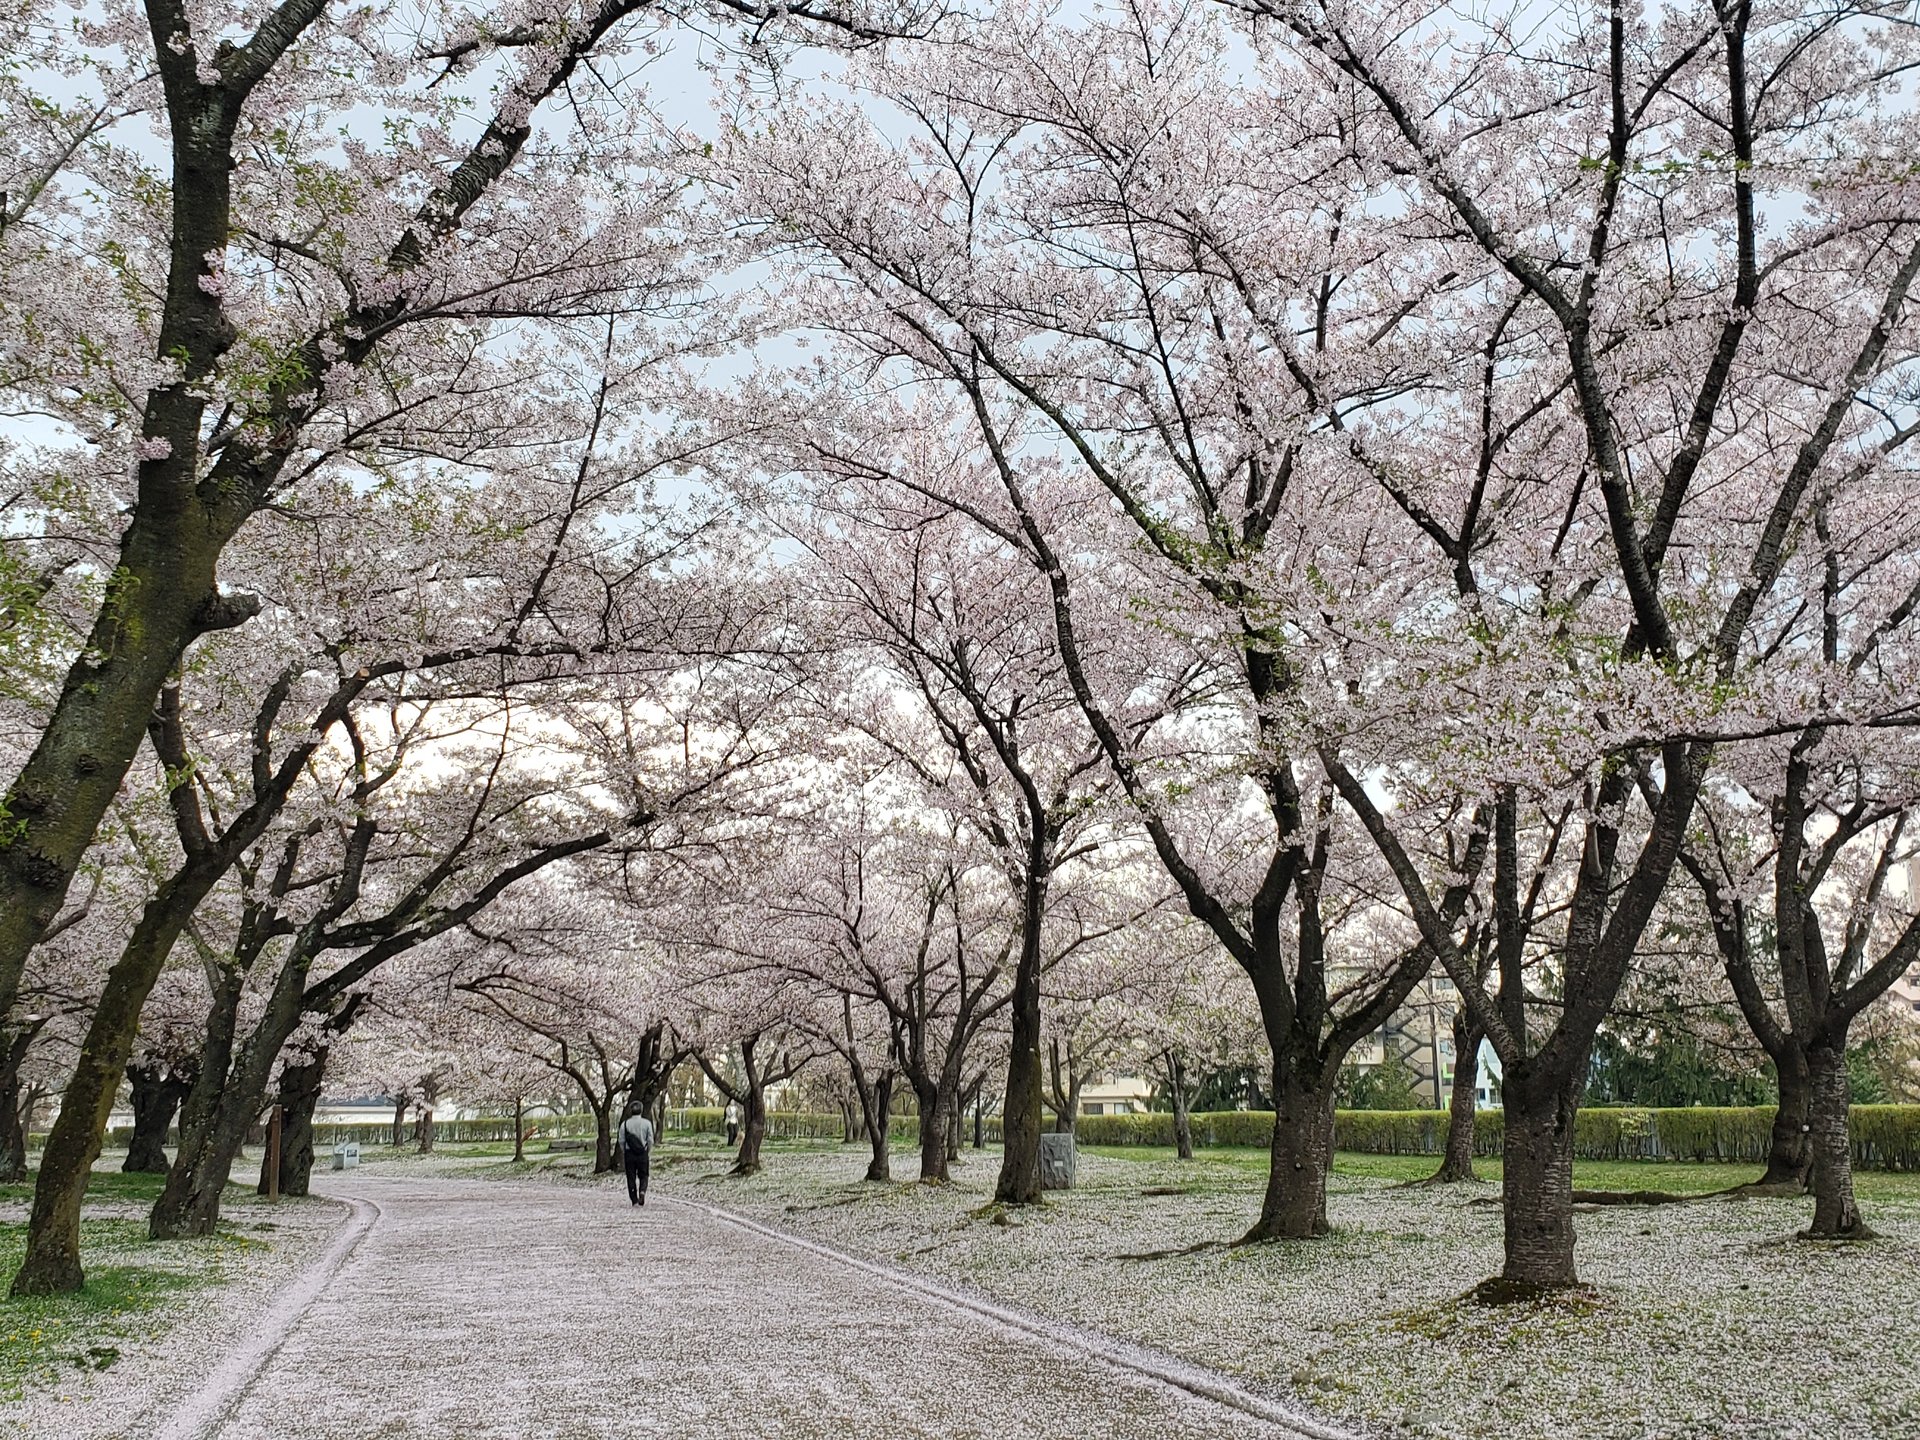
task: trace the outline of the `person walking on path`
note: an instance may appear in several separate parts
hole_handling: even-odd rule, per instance
[[[653,1124],[643,1113],[634,1113],[623,1122],[620,1129],[620,1141],[630,1202],[637,1206],[644,1205],[650,1170],[650,1150],[654,1135]]]
[[[729,1101],[725,1111],[726,1141],[729,1149],[736,1144],[739,1132],[740,1113],[736,1103]]]

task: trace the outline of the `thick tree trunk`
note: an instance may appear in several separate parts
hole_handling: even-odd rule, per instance
[[[1072,1136],[1077,1135],[1077,1124],[1079,1117],[1080,1097],[1084,1084],[1084,1077],[1076,1074],[1070,1080],[1064,1104],[1056,1116],[1055,1132]]]
[[[219,608],[214,575],[216,560],[234,522],[195,500],[192,470],[197,444],[189,439],[175,496],[161,496],[148,481],[154,462],[141,465],[140,502],[121,541],[120,559],[86,645],[81,648],[34,750],[7,793],[4,810],[21,825],[21,834],[0,848],[0,1018],[13,1013],[28,953],[52,924],[76,872],[146,733],[156,700],[185,647],[211,624],[200,623]],[[149,413],[146,433],[153,435],[156,418]]]
[[[242,1124],[235,1123],[236,1088],[244,1084],[234,1054],[240,996],[245,977],[238,970],[223,971],[209,1006],[206,1035],[197,1074],[181,1109],[178,1146],[166,1182],[149,1218],[150,1238],[159,1240],[211,1234],[217,1222],[220,1197],[259,1105],[254,1106]]]
[[[889,1138],[889,1124],[894,1078],[891,1072],[884,1072],[869,1084],[857,1083],[862,1125],[872,1153],[865,1177],[869,1182],[887,1182],[891,1180]]]
[[[1449,1121],[1442,1162],[1431,1179],[1434,1183],[1456,1183],[1477,1181],[1474,1163],[1475,1127],[1477,1111],[1478,1052],[1483,1036],[1461,1009],[1453,1015],[1452,1026],[1454,1045],[1454,1082],[1449,1104]]]
[[[191,1087],[191,1080],[166,1065],[156,1062],[128,1065],[126,1072],[130,1086],[133,1129],[127,1156],[121,1170],[128,1173],[165,1173],[170,1166],[165,1144],[175,1116]]]
[[[762,1165],[761,1152],[767,1128],[767,1116],[764,1087],[755,1083],[747,1088],[745,1110],[739,1149],[731,1173],[738,1176],[747,1176],[758,1172]]]
[[[170,75],[167,94],[172,144],[170,270],[156,353],[180,364],[177,375],[146,393],[142,433],[163,443],[162,453],[138,464],[137,500],[87,640],[79,649],[32,753],[9,787],[3,810],[20,828],[0,850],[0,1018],[12,1014],[28,953],[53,923],[71,883],[147,732],[157,696],[188,646],[202,633],[242,622],[251,611],[218,595],[215,572],[221,550],[253,508],[245,485],[201,492],[197,483],[208,376],[234,338],[215,287],[207,283],[214,257],[227,246],[231,222],[232,136],[239,117],[239,99],[220,86],[183,85]],[[30,1253],[25,1270],[37,1276],[58,1264]],[[119,1055],[108,1072],[116,1083],[126,1058]],[[57,1155],[63,1165],[86,1146]]]
[[[1023,919],[1025,928],[1011,999],[1011,1045],[1003,1107],[1003,1156],[993,1198],[1002,1203],[1016,1205],[1037,1204],[1042,1199],[1040,1154],[1044,1076],[1040,1049],[1042,1022],[1041,969],[1041,925],[1045,883],[1043,875],[1038,882],[1029,881]]]
[[[945,1184],[950,1180],[947,1149],[947,1112],[950,1107],[950,1097],[947,1087],[940,1085],[916,1086],[916,1097],[919,1103],[920,1183]]]
[[[514,1144],[513,1161],[521,1164],[524,1160],[524,1144],[525,1136],[524,1113],[524,1096],[516,1096],[514,1103]]]
[[[1580,1089],[1578,1081],[1557,1075],[1508,1071],[1503,1089],[1504,1113],[1503,1195],[1505,1218],[1505,1260],[1500,1280],[1482,1291],[1489,1299],[1522,1299],[1577,1284],[1572,1196],[1575,1125]]]
[[[1326,1185],[1332,1157],[1334,1086],[1318,1077],[1309,1077],[1277,1069],[1274,1078],[1275,1124],[1270,1156],[1269,1180],[1259,1219],[1243,1238],[1245,1242],[1309,1239],[1327,1234]]]
[[[394,1110],[391,1128],[390,1148],[400,1148],[404,1143],[404,1132],[405,1118],[411,1103],[406,1097],[394,1098]]]
[[[23,1089],[19,1075],[39,1026],[35,1025],[17,1031],[7,1046],[0,1050],[0,1183],[23,1183],[28,1175],[28,1132],[32,1119],[33,1100],[27,1100],[23,1114]]]
[[[212,1235],[218,1224],[223,1194],[236,1162],[241,1158],[246,1136],[265,1106],[264,1094],[234,1076],[211,1122],[192,1138],[183,1132],[180,1152],[150,1216],[149,1237],[157,1241]]]
[[[260,1017],[242,1044],[230,1047],[232,1064],[223,1064],[218,1048],[210,1043],[202,1072],[182,1114],[179,1152],[150,1219],[149,1234],[155,1241],[212,1234],[217,1225],[225,1188],[250,1132],[268,1106],[268,1090],[277,1058],[300,1024],[306,965],[291,952],[283,961]],[[231,1017],[219,1021],[232,1033]]]
[[[1165,1055],[1172,1107],[1174,1136],[1177,1158],[1191,1161],[1195,1156],[1187,1091],[1185,1066],[1179,1057],[1170,1050]]]
[[[146,907],[118,961],[109,972],[62,1098],[60,1110],[41,1156],[25,1256],[10,1291],[17,1296],[79,1291],[84,1279],[79,1253],[81,1204],[136,1036],[140,1011],[187,918],[226,867],[222,865],[189,866],[170,879]]]
[[[1812,1079],[1808,1056],[1801,1046],[1791,1043],[1773,1058],[1778,1087],[1778,1107],[1771,1133],[1766,1169],[1758,1184],[1806,1189],[1812,1186],[1814,1160],[1811,1129]]]
[[[434,1105],[424,1101],[421,1105],[416,1127],[416,1135],[418,1154],[429,1154],[433,1152],[435,1137],[435,1122]]]
[[[617,1168],[613,1145],[612,1096],[602,1099],[592,1099],[589,1104],[595,1120],[595,1160],[594,1171],[596,1175],[611,1172]]]
[[[1813,1046],[1808,1052],[1810,1082],[1810,1133],[1813,1156],[1812,1175],[1815,1209],[1812,1225],[1805,1233],[1808,1238],[1842,1240],[1870,1238],[1874,1232],[1864,1223],[1854,1195],[1848,1123],[1850,1088],[1843,1041],[1839,1046]]]
[[[26,1180],[28,1172],[26,1121],[22,1113],[22,1090],[17,1071],[0,1078],[0,1183],[20,1183]]]
[[[300,1062],[282,1066],[278,1098],[283,1111],[278,1190],[283,1197],[308,1196],[315,1157],[313,1119],[322,1088],[327,1051],[322,1048]],[[268,1168],[272,1159],[270,1150],[264,1152],[257,1193],[268,1194]]]
[[[874,1083],[874,1101],[861,1107],[866,1125],[866,1140],[874,1149],[874,1158],[866,1163],[866,1177],[872,1181],[891,1181],[893,1177],[893,1158],[887,1149],[887,1120],[893,1107],[893,1075],[882,1075]]]

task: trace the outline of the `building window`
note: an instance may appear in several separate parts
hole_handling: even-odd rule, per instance
[[[1104,1108],[1102,1103],[1098,1102],[1093,1102],[1085,1105],[1083,1108],[1086,1114],[1092,1116],[1097,1116],[1104,1113]]]

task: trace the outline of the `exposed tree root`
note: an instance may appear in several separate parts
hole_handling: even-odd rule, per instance
[[[1862,1220],[1844,1231],[1835,1233],[1817,1233],[1811,1228],[1796,1232],[1794,1238],[1799,1241],[1841,1247],[1878,1238],[1878,1233]]]
[[[1732,1198],[1801,1198],[1811,1193],[1810,1184],[1793,1180],[1768,1182],[1764,1179],[1733,1187],[1720,1193]]]
[[[1393,1190],[1418,1190],[1458,1185],[1473,1186],[1481,1186],[1493,1183],[1473,1174],[1462,1176],[1450,1176],[1440,1171],[1431,1175],[1401,1182],[1389,1187]]]
[[[1211,1240],[1188,1246],[1156,1251],[1118,1254],[1113,1258],[1123,1261],[1138,1262],[1180,1258],[1213,1251],[1235,1248],[1244,1241],[1233,1242],[1218,1240]]]

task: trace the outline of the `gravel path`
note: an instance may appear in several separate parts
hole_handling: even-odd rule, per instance
[[[1000,1437],[1018,1433],[1099,1439],[1324,1436],[1328,1432],[1257,1417],[1261,1403],[1208,1372],[1137,1351],[1097,1355],[1099,1340],[991,1307],[664,1196],[636,1211],[616,1189],[429,1177],[389,1178],[325,1176],[326,1193],[378,1211],[363,1235],[332,1250],[294,1310],[256,1336],[247,1361],[228,1365],[176,1414],[173,1435],[219,1437],[515,1437],[761,1436]]]

